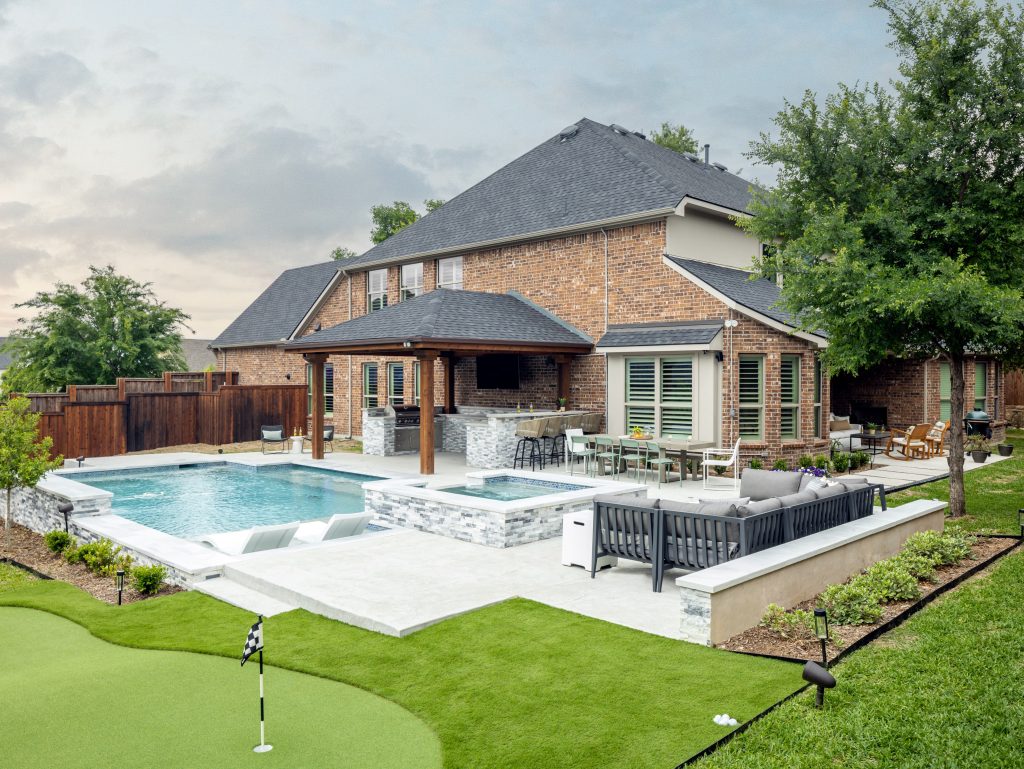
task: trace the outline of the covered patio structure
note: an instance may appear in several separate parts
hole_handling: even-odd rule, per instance
[[[302,355],[311,366],[312,382],[322,381],[325,362],[330,355],[373,355],[415,357],[420,363],[419,400],[420,413],[429,416],[421,420],[419,440],[420,472],[426,475],[434,474],[434,425],[431,417],[435,410],[434,362],[444,361],[444,412],[450,414],[455,412],[455,361],[459,358],[503,353],[551,356],[558,366],[558,397],[568,399],[572,357],[593,352],[593,341],[579,330],[516,292],[502,294],[448,289],[438,289],[314,333],[284,345],[286,351]],[[312,391],[312,454],[314,459],[323,459],[324,396],[322,388],[314,387]]]

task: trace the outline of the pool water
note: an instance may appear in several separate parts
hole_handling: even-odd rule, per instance
[[[586,486],[568,483],[499,476],[485,479],[483,485],[470,485],[447,487],[440,490],[451,493],[499,501],[512,501],[584,489]]]
[[[71,476],[74,480],[113,493],[112,513],[171,535],[189,538],[207,534],[245,529],[256,526],[325,518],[337,513],[361,512],[364,508],[362,483],[381,479],[377,477],[284,465],[255,468],[229,464],[210,464],[139,470],[80,473]]]

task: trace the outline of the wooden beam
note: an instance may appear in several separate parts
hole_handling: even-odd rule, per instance
[[[445,366],[445,414],[451,414],[455,413],[455,360],[454,356],[447,356],[444,358]]]
[[[324,457],[324,365],[327,358],[327,354],[308,354],[303,357],[311,366],[310,386],[312,391],[312,421],[311,430],[312,458],[321,461]]]
[[[434,444],[434,363],[438,356],[437,351],[422,351],[417,357],[420,363],[420,473],[424,475],[432,475],[435,469]]]

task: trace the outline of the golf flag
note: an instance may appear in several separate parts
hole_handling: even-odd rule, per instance
[[[263,650],[263,621],[261,616],[256,623],[252,625],[248,633],[244,647],[241,662],[242,667],[249,657],[256,652]]]

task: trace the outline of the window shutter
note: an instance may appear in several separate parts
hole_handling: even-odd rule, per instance
[[[630,402],[653,402],[655,398],[655,362],[651,359],[628,359],[627,364],[626,399]]]

